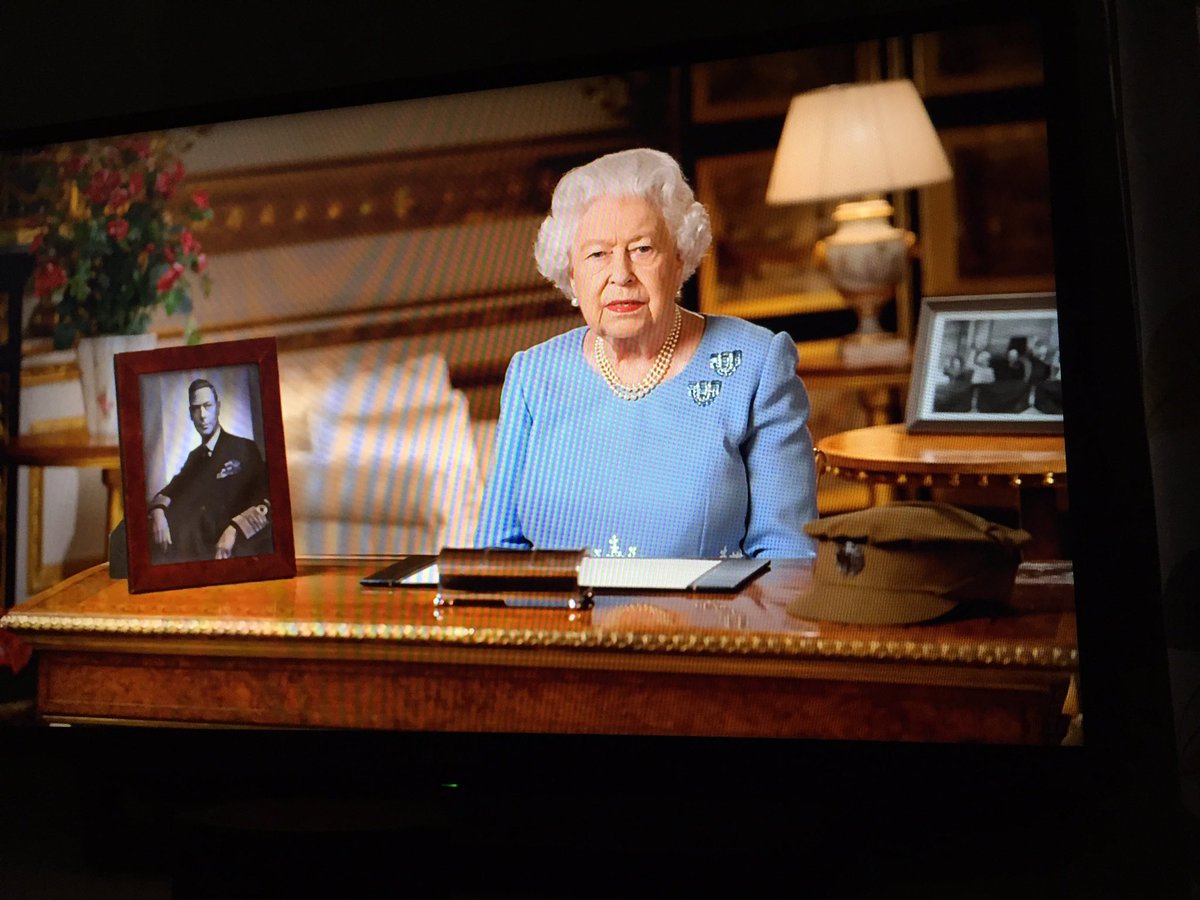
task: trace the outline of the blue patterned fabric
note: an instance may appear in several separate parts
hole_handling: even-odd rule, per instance
[[[814,546],[802,526],[816,516],[815,471],[811,438],[807,428],[808,396],[795,371],[797,356],[792,338],[739,319],[708,315],[702,341],[684,370],[635,403],[618,399],[581,353],[586,328],[580,327],[513,356],[504,381],[493,466],[484,497],[476,538],[476,547],[590,549],[594,555],[691,558],[746,556],[784,558],[814,556]]]

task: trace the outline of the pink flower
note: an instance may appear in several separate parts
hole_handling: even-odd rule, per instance
[[[199,274],[204,272],[207,267],[207,255],[204,253],[200,253],[197,257],[193,265],[193,270]]]
[[[115,240],[119,241],[125,238],[129,230],[129,222],[121,217],[108,222],[107,229],[107,233]]]
[[[35,287],[35,293],[42,298],[47,298],[57,289],[66,285],[67,279],[65,271],[59,266],[52,262],[47,262],[36,270],[34,279]]]
[[[200,245],[190,230],[185,228],[181,233],[180,240],[181,247],[184,254],[192,254],[200,251]]]
[[[171,267],[158,281],[156,286],[158,293],[166,293],[178,281],[184,271],[184,267],[181,263],[175,262]]]
[[[108,206],[115,209],[122,207],[129,202],[130,198],[129,192],[125,188],[119,187],[112,191],[109,197]]]
[[[206,211],[210,208],[208,192],[198,191],[193,194],[192,199],[194,204],[200,212]]]

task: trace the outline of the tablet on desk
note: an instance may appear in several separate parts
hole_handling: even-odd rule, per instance
[[[408,584],[437,584],[437,579],[435,566],[437,561],[437,555],[414,555],[405,557],[374,573],[361,579],[360,585],[368,587],[396,587]],[[413,576],[419,576],[427,569],[434,569],[431,581]]]
[[[769,559],[739,558],[716,560],[701,560],[614,558],[584,558],[579,574],[579,585],[599,590],[656,590],[734,593],[771,566]],[[359,584],[370,587],[433,586],[438,585],[437,555],[415,555],[404,558],[361,580]]]

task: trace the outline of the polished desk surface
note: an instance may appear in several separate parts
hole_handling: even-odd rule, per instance
[[[116,721],[484,730],[855,737],[1045,742],[1061,723],[1054,721],[1078,661],[1069,576],[1045,566],[1019,585],[1010,610],[996,614],[908,627],[849,626],[794,619],[784,611],[789,600],[812,588],[808,562],[776,560],[770,571],[736,595],[652,594],[599,596],[591,611],[470,607],[435,608],[431,588],[362,589],[357,582],[377,561],[304,561],[293,579],[132,595],[101,566],[81,573],[10,611],[0,623],[39,651],[39,714],[48,721]]]

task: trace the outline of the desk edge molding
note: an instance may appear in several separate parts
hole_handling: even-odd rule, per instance
[[[0,626],[20,636],[47,632],[108,636],[153,635],[228,638],[400,643],[408,645],[478,646],[495,648],[596,650],[675,655],[706,655],[827,660],[894,661],[930,664],[1059,671],[1074,671],[1078,665],[1078,648],[1064,645],[1036,645],[999,641],[932,641],[828,638],[786,634],[711,634],[617,631],[573,631],[301,620],[223,619],[98,615],[76,616],[49,615],[12,611],[0,619]]]

